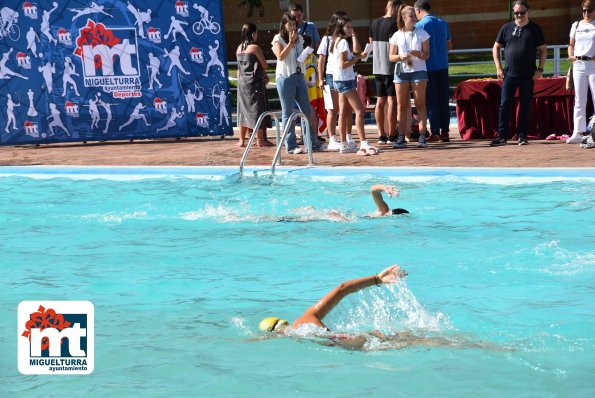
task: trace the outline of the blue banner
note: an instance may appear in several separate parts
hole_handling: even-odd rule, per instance
[[[86,0],[36,1],[0,0],[0,117],[0,144],[7,145],[59,142],[199,136],[217,136],[232,135],[229,90],[221,0]]]

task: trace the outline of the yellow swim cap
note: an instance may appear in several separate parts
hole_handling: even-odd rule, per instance
[[[288,326],[289,322],[276,317],[270,317],[263,319],[259,324],[259,329],[263,331],[271,332],[275,330],[280,325]]]

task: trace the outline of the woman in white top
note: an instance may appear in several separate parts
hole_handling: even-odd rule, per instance
[[[340,143],[336,137],[337,116],[339,109],[338,93],[334,90],[333,83],[333,72],[334,64],[328,62],[329,48],[338,18],[348,15],[343,11],[336,11],[331,18],[325,35],[322,39],[317,52],[318,56],[318,71],[319,87],[323,89],[325,85],[329,87],[332,100],[332,104],[325,103],[327,113],[326,118],[327,129],[329,136],[329,143],[327,149],[329,151],[336,151],[340,150]],[[346,118],[343,123],[347,128],[347,135],[351,134],[351,123],[348,122],[351,117],[353,110],[350,108],[338,116]],[[331,109],[328,108],[332,105]]]
[[[318,137],[315,130],[310,126],[311,112],[307,86],[304,76],[305,66],[303,62],[298,62],[297,58],[303,50],[303,38],[297,33],[295,17],[287,11],[282,17],[279,33],[275,35],[272,44],[274,53],[277,58],[276,71],[276,83],[282,109],[282,125],[284,130],[287,121],[293,112],[294,102],[297,102],[301,111],[306,117],[309,128],[313,151],[322,150],[319,146]],[[297,154],[305,152],[297,145],[294,129],[292,124],[285,140],[287,154]]]
[[[362,52],[355,55],[349,45],[347,38],[352,38],[354,48],[359,51],[359,44],[353,34],[353,29],[351,20],[347,17],[339,17],[337,22],[331,43],[328,62],[334,64],[333,68],[333,84],[334,88],[339,94],[339,110],[340,114],[346,113],[346,103],[351,106],[356,115],[356,126],[360,140],[360,148],[357,154],[360,155],[377,154],[378,150],[374,147],[370,147],[365,137],[364,122],[364,112],[365,110],[356,90],[356,78],[353,66],[360,59],[366,58],[367,54]],[[340,153],[346,153],[355,151],[347,145],[346,128],[344,118],[339,118],[339,128],[341,139],[341,144]]]
[[[595,10],[592,0],[584,0],[582,3],[582,11],[583,19],[573,24],[570,33],[570,43],[568,49],[569,60],[573,62],[573,77],[575,89],[574,125],[573,134],[565,143],[581,143],[583,139],[582,134],[586,132],[587,122],[587,118],[586,111],[589,87],[591,92],[593,103],[595,103]]]
[[[408,124],[408,117],[410,92],[413,91],[415,104],[418,116],[420,135],[417,146],[421,148],[427,147],[425,136],[427,131],[426,89],[428,77],[425,60],[429,58],[429,35],[424,29],[414,27],[418,21],[412,6],[400,5],[396,14],[398,31],[389,39],[389,58],[391,62],[399,62],[395,68],[394,82],[396,86],[398,107],[399,135],[395,148],[403,148],[407,146],[404,135],[410,128]]]

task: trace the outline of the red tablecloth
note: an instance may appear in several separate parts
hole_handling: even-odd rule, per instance
[[[498,110],[500,101],[502,81],[498,80],[471,80],[459,83],[454,95],[456,106],[459,132],[463,140],[478,138],[491,139],[497,135],[498,121]],[[553,133],[558,134],[571,134],[573,123],[574,91],[565,89],[565,78],[543,78],[535,81],[530,127],[528,133],[529,138],[544,138]],[[518,94],[517,90],[509,129],[509,139],[517,133]]]

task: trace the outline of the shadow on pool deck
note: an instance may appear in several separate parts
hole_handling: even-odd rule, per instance
[[[489,148],[489,140],[462,141],[454,128],[449,143],[429,143],[427,149],[418,149],[412,141],[407,149],[394,149],[382,145],[380,154],[375,156],[359,156],[334,152],[314,153],[314,161],[317,166],[410,167],[595,167],[595,149],[581,149],[578,144],[568,145],[561,141],[530,140],[529,146],[518,146],[512,139],[507,146]],[[0,165],[78,165],[101,166],[131,165],[144,166],[239,166],[244,148],[235,147],[238,140],[237,135],[222,140],[218,138],[201,138],[123,141],[58,144],[35,146],[0,147]],[[262,148],[253,147],[246,162],[246,166],[257,166],[270,165],[274,154],[274,147]],[[282,150],[282,161],[284,166],[305,166],[308,162],[308,155],[288,155]],[[376,146],[377,136],[376,127],[367,125],[366,134],[371,144]],[[270,129],[269,137],[274,140],[274,131]]]

